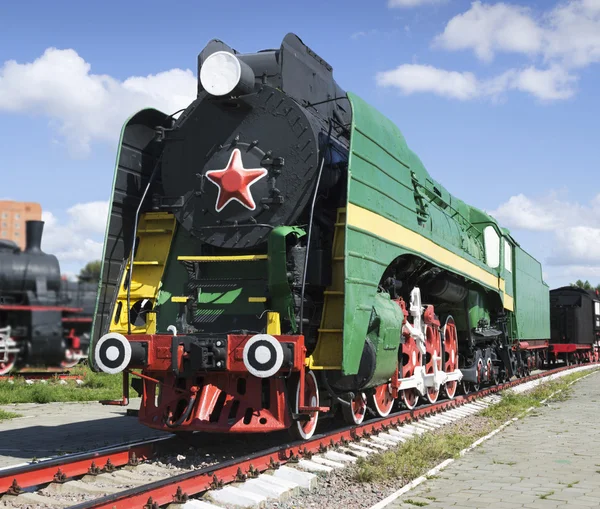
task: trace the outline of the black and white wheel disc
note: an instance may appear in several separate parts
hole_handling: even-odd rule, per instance
[[[118,333],[110,333],[101,337],[95,346],[94,351],[94,358],[97,365],[103,372],[114,374],[121,372],[127,367],[131,359],[132,351],[128,340],[122,335]]]
[[[244,347],[243,354],[243,361],[245,366],[252,375],[261,378],[269,377],[275,374],[281,367],[283,363],[283,349],[279,341],[269,334],[257,334],[250,339]]]

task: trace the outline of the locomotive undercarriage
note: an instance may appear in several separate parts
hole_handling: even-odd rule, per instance
[[[19,328],[15,329],[8,326],[0,329],[0,376],[4,376],[25,366],[35,366],[39,364],[45,368],[49,366],[69,369],[75,366],[87,357],[87,349],[89,345],[89,334],[77,335],[75,329],[66,330],[64,337],[58,342],[55,337],[49,338],[28,338],[23,334],[18,334]]]
[[[524,356],[516,353],[509,343],[506,327],[506,317],[502,311],[491,313],[489,319],[480,319],[474,328],[469,324],[469,291],[476,292],[478,296],[485,292],[482,288],[473,286],[455,275],[416,257],[405,257],[397,260],[388,270],[382,279],[381,286],[393,296],[407,296],[403,288],[419,285],[423,294],[423,300],[435,306],[435,312],[441,317],[441,321],[456,320],[458,367],[461,373],[460,386],[464,393],[479,390],[482,385],[494,385],[509,379],[514,375],[521,376],[529,373]],[[409,406],[416,404],[416,393],[409,399],[403,394],[404,403]],[[446,394],[452,397],[456,388],[450,385],[450,394],[446,388]],[[405,353],[403,357],[403,366],[410,364]],[[406,341],[402,346],[403,351],[411,350]],[[424,395],[422,390],[420,396]]]

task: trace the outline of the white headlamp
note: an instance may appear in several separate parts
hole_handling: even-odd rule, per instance
[[[200,81],[203,88],[212,95],[217,96],[223,96],[232,94],[236,89],[242,93],[249,93],[254,87],[254,73],[250,67],[239,59],[232,53],[225,51],[217,51],[206,58],[200,70]]]

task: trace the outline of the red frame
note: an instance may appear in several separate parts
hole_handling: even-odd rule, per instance
[[[0,311],[36,311],[41,312],[58,311],[62,312],[75,313],[82,312],[84,308],[77,308],[57,306],[26,305],[3,304],[5,305],[0,305]]]
[[[273,335],[278,342],[294,345],[294,354],[291,367],[287,366],[271,377],[263,379],[251,376],[243,362],[243,352],[246,342],[255,335],[227,335],[227,353],[225,365],[222,370],[206,371],[184,380],[185,386],[181,388],[181,377],[177,378],[173,370],[173,361],[181,370],[186,353],[182,347],[177,350],[176,358],[172,359],[173,336],[161,334],[137,334],[124,336],[131,342],[146,342],[148,346],[145,366],[130,365],[129,369],[142,368],[142,373],[126,370],[123,378],[124,388],[128,389],[128,378],[130,373],[143,379],[142,401],[139,413],[139,421],[150,427],[167,431],[266,432],[289,428],[292,422],[290,410],[292,406],[286,395],[289,389],[286,378],[292,373],[297,373],[300,390],[298,412],[327,411],[326,407],[306,407],[304,401],[305,367],[306,349],[304,345],[304,336],[294,335]],[[128,405],[129,393],[124,391],[122,400],[102,402],[111,405]],[[166,426],[165,419],[176,422],[185,415],[191,405],[189,415],[175,428]],[[263,404],[263,397],[270,401],[266,409]]]

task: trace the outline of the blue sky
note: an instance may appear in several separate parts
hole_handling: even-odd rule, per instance
[[[552,288],[580,278],[600,283],[600,192],[597,156],[600,69],[600,0],[575,0],[513,3],[430,0],[315,1],[291,2],[274,1],[178,2],[170,6],[163,1],[83,2],[58,0],[3,4],[0,8],[0,134],[4,145],[0,197],[41,202],[47,222],[44,249],[58,254],[65,271],[74,272],[100,252],[120,126],[134,107],[154,106],[171,111],[186,106],[194,87],[197,55],[211,38],[219,38],[242,53],[278,47],[286,32],[293,32],[334,67],[334,75],[342,88],[357,93],[396,122],[431,174],[454,194],[472,204],[492,212],[543,265],[546,279]]]

